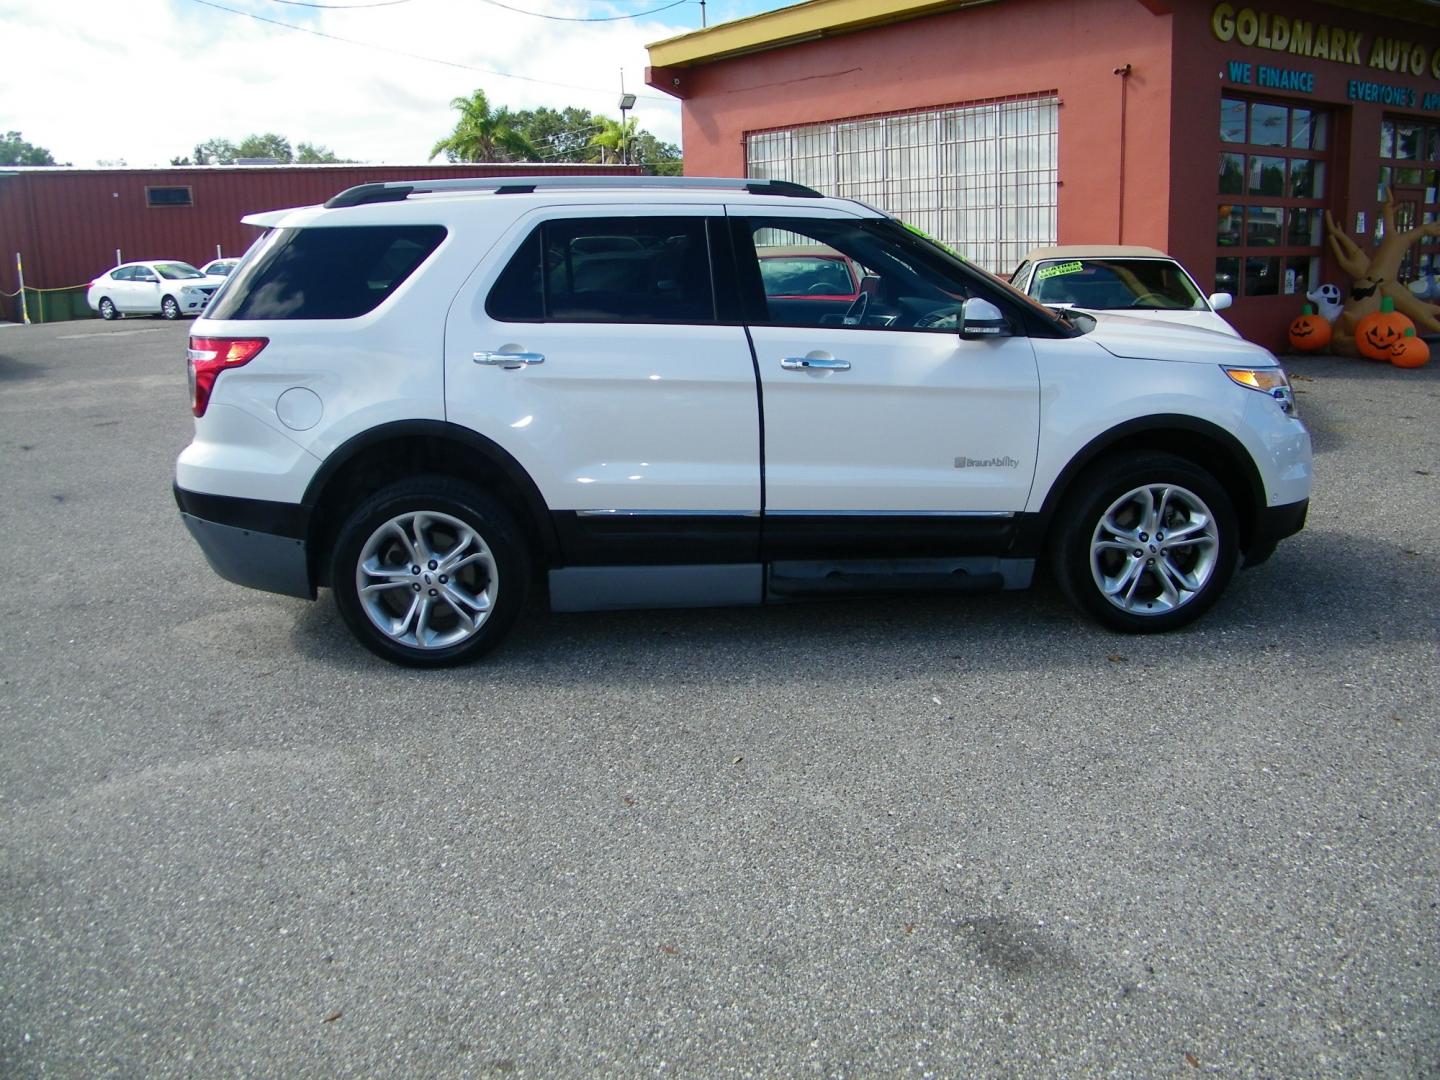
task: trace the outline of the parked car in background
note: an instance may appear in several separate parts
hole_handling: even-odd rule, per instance
[[[1033,249],[1011,276],[1011,284],[1047,306],[1116,311],[1153,321],[1213,330],[1237,337],[1241,335],[1216,312],[1231,306],[1233,295],[1224,291],[1206,296],[1190,274],[1176,260],[1155,249],[1138,246],[1088,246],[1070,245]]]
[[[103,319],[110,320],[129,314],[159,315],[167,319],[201,315],[210,298],[222,282],[216,278],[208,277],[189,263],[171,260],[125,263],[103,274],[92,282],[87,292],[87,303]]]
[[[239,263],[241,259],[237,258],[222,258],[210,261],[200,268],[200,272],[205,276],[227,277]]]
[[[861,294],[864,271],[840,252],[824,247],[757,246],[757,261],[770,312],[817,325],[828,315],[842,316],[856,305]]]

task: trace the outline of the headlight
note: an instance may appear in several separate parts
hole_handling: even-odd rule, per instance
[[[1222,369],[1233,383],[1266,394],[1275,399],[1285,413],[1293,415],[1295,411],[1293,392],[1285,372],[1279,366],[1258,368],[1224,366]]]

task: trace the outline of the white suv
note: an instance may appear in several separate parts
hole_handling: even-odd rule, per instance
[[[361,185],[317,206],[246,218],[268,228],[195,326],[188,351],[196,436],[177,461],[176,496],[185,521],[218,574],[241,584],[309,599],[328,585],[346,622],[366,647],[395,662],[431,666],[467,661],[494,646],[512,625],[532,583],[543,582],[556,611],[743,604],[886,591],[969,591],[1026,587],[1042,559],[1077,606],[1119,631],[1170,630],[1209,608],[1240,564],[1256,564],[1305,522],[1311,478],[1310,439],[1272,354],[1246,341],[1112,316],[1058,315],[873,208],[782,182],[680,178],[541,177]],[[841,258],[864,274],[854,297],[796,281],[768,297],[760,267],[768,251],[799,248]]]

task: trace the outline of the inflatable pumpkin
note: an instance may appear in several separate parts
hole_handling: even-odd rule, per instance
[[[1399,368],[1417,368],[1427,363],[1431,357],[1428,344],[1416,335],[1414,327],[1405,329],[1402,338],[1391,347],[1389,355],[1390,362]]]
[[[1365,316],[1356,324],[1355,341],[1361,355],[1368,359],[1376,361],[1387,361],[1391,359],[1390,349],[1403,338],[1405,330],[1414,328],[1413,322],[1405,315],[1395,310],[1393,298],[1386,296],[1382,299],[1380,310]]]
[[[1290,324],[1288,338],[1290,346],[1297,351],[1312,352],[1321,350],[1329,345],[1332,335],[1331,325],[1325,318],[1316,314],[1311,305],[1307,304],[1302,307],[1302,313]]]

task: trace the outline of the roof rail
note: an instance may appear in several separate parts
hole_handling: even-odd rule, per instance
[[[808,187],[787,181],[737,178],[642,176],[552,175],[528,177],[520,176],[460,178],[361,184],[342,191],[323,204],[330,209],[376,203],[406,200],[411,194],[481,191],[490,191],[496,194],[517,194],[549,189],[613,189],[646,188],[664,190],[684,190],[699,189],[744,192],[749,194],[821,199],[822,194]]]

